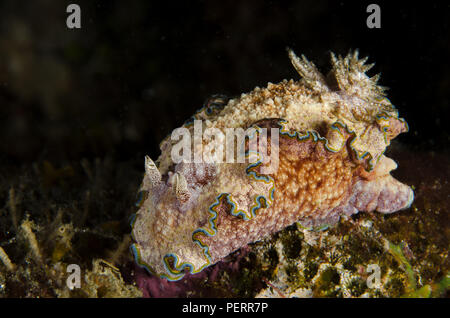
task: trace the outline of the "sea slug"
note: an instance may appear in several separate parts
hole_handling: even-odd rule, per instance
[[[385,88],[377,84],[378,76],[369,77],[365,74],[373,65],[365,65],[367,58],[359,59],[357,50],[344,57],[331,54],[332,68],[326,76],[319,72],[315,65],[304,57],[300,58],[288,49],[291,62],[302,78],[298,81],[291,80],[259,88],[233,99],[215,96],[184,125],[161,143],[161,154],[155,164],[149,157],[145,157],[145,172],[139,193],[138,210],[132,222],[133,250],[137,263],[152,273],[170,280],[179,280],[186,273],[196,273],[215,263],[246,244],[259,240],[296,222],[310,228],[335,224],[340,216],[375,210],[384,213],[390,213],[409,207],[415,198],[412,189],[393,178],[389,172],[397,167],[395,162],[384,155],[386,148],[397,135],[408,130],[408,126],[385,95]],[[224,160],[223,148],[218,147],[230,129],[252,130],[241,145],[245,152],[245,160],[238,160],[237,154]],[[251,140],[259,142],[267,152],[251,151]],[[180,146],[180,138],[186,138],[192,152]],[[215,143],[211,143],[212,137],[197,134],[209,130],[214,135]],[[232,141],[226,148],[239,147],[238,142]],[[184,159],[174,158],[181,153]],[[186,137],[186,131],[194,138]]]

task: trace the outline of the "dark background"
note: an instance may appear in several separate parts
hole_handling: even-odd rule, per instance
[[[179,1],[73,1],[82,7],[82,27],[79,31],[66,28],[66,7],[69,1],[9,1],[0,3],[0,159],[4,168],[45,160],[60,163],[110,156],[118,160],[135,160],[140,166],[144,153],[156,159],[159,154],[158,142],[200,108],[208,96],[219,93],[235,96],[271,82],[298,77],[287,56],[285,47],[290,46],[299,54],[304,54],[325,72],[329,70],[329,51],[345,55],[349,49],[359,48],[361,56],[369,55],[369,62],[377,62],[370,74],[382,73],[380,84],[390,87],[387,95],[410,125],[410,133],[399,136],[398,140],[412,149],[440,151],[448,149],[449,139],[450,38],[449,33],[450,4],[401,2],[389,3],[377,1],[381,8],[382,29],[368,29],[366,23],[368,2],[354,1]]]

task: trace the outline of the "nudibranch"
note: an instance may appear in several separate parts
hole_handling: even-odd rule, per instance
[[[139,193],[138,210],[132,222],[133,250],[137,263],[152,273],[170,280],[179,280],[186,273],[198,273],[246,244],[262,239],[296,222],[308,228],[316,228],[335,224],[342,215],[351,215],[363,210],[390,213],[409,207],[414,199],[413,189],[393,178],[389,173],[398,165],[384,154],[386,148],[397,135],[408,130],[405,120],[398,117],[398,112],[386,97],[385,88],[377,84],[378,76],[369,77],[365,74],[374,64],[366,65],[367,58],[359,59],[357,50],[343,57],[331,54],[332,69],[325,77],[305,56],[297,57],[292,50],[288,51],[291,62],[301,77],[300,81],[285,80],[277,84],[270,83],[264,88],[257,87],[252,91],[232,100],[219,95],[213,97],[182,127],[193,133],[200,122],[200,129],[212,128],[224,132],[228,129],[255,127],[257,139],[262,128],[277,129],[277,143],[271,144],[272,132],[266,135],[269,152],[277,151],[277,170],[263,169],[268,164],[257,156],[256,162],[248,162],[248,151],[245,162],[186,161],[174,162],[173,151],[176,143],[170,136],[160,144],[161,154],[155,164],[149,157],[145,157],[145,172]],[[192,143],[194,150],[207,144],[203,138]],[[246,139],[244,147],[248,147],[248,142],[254,135]]]

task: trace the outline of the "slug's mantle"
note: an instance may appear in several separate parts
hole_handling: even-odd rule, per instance
[[[412,189],[396,180],[390,174],[397,164],[383,154],[392,139],[408,129],[406,122],[398,116],[396,109],[385,96],[385,89],[377,84],[378,76],[368,77],[365,73],[374,65],[365,65],[366,59],[358,59],[358,51],[343,57],[331,54],[332,70],[325,76],[320,73],[313,63],[288,51],[292,64],[302,77],[301,81],[285,80],[278,84],[269,83],[265,89],[257,87],[251,92],[229,100],[221,96],[213,97],[193,118],[202,122],[204,128],[216,128],[224,132],[226,128],[279,128],[279,167],[275,173],[261,174],[262,163],[173,163],[170,153],[175,143],[168,137],[160,144],[161,154],[156,163],[146,156],[144,177],[140,188],[137,214],[132,222],[134,243],[132,247],[137,263],[156,275],[172,280],[178,280],[187,272],[196,273],[218,261],[240,247],[263,238],[296,222],[308,227],[325,226],[336,223],[341,215],[349,215],[364,211],[394,212],[409,207],[414,197]],[[182,126],[193,131],[192,120]]]

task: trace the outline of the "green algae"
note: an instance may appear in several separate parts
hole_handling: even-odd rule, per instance
[[[326,296],[328,297],[335,296],[336,292],[336,286],[339,286],[340,280],[340,276],[338,272],[335,268],[331,267],[328,268],[322,272],[316,284],[316,289],[319,296]]]
[[[286,233],[277,235],[273,240],[272,245],[282,244],[281,252],[287,258],[279,266],[273,282],[289,286],[281,291],[288,295],[298,288],[311,289],[315,297],[390,297],[442,297],[448,291],[448,277],[444,275],[437,283],[424,280],[422,273],[427,267],[417,262],[415,247],[401,239],[397,245],[384,237],[385,233],[401,228],[399,221],[394,219],[396,214],[387,217],[369,213],[342,221],[334,227],[319,234],[316,243],[306,243],[302,227],[298,226],[299,232],[295,233],[292,229],[287,229]],[[365,271],[370,263],[379,266],[381,274],[381,288],[368,288],[366,280],[369,274]],[[295,259],[289,258],[285,245],[290,243],[289,238],[293,237],[296,233],[297,237],[293,240],[294,245],[298,245],[298,238],[303,239],[299,257]],[[389,231],[384,233],[378,229],[379,219],[384,219],[383,229],[386,230],[388,225],[392,225]],[[430,259],[443,260],[434,253]],[[445,255],[445,250],[440,249],[440,255]],[[283,278],[280,272],[284,272],[287,278]],[[409,217],[415,218],[418,216],[409,214]],[[441,263],[444,270],[447,263]],[[326,266],[324,270],[318,270],[324,265]],[[349,281],[344,277],[352,277]],[[430,251],[429,245],[426,251]]]
[[[304,276],[306,281],[310,281],[317,273],[319,266],[319,264],[315,262],[308,262],[306,265],[304,270],[303,273]]]
[[[404,246],[404,245],[403,241],[400,245],[396,245],[390,242],[386,241],[387,246],[389,251],[394,257],[402,267],[405,271],[407,275],[408,281],[406,288],[408,290],[415,290],[416,288],[416,281],[415,274],[411,266],[404,255],[403,254],[402,250]]]
[[[438,296],[442,295],[449,290],[450,290],[450,272],[447,272],[445,276],[439,282],[433,286],[433,296]]]
[[[402,296],[402,297],[407,298],[428,298],[431,296],[432,292],[432,288],[430,285],[426,285],[421,288],[408,293]]]

